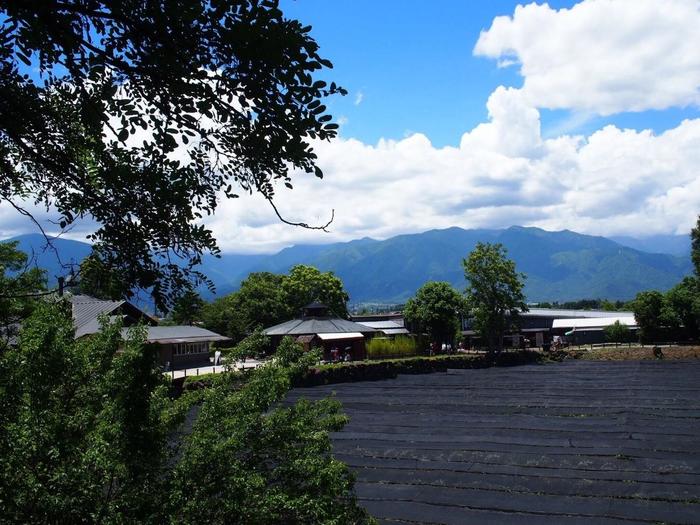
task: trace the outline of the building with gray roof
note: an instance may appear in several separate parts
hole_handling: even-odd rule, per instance
[[[365,342],[375,334],[378,330],[369,326],[337,317],[331,316],[326,306],[319,303],[311,303],[304,308],[301,318],[293,319],[265,329],[262,331],[271,338],[273,346],[277,346],[283,337],[288,336],[292,337],[307,349],[315,347],[324,349],[324,358],[330,359],[335,348],[340,353],[348,352],[353,360],[366,359],[366,349]]]
[[[229,338],[197,326],[157,326],[157,320],[128,301],[122,300],[115,301],[98,299],[87,295],[72,295],[70,299],[72,307],[72,314],[76,330],[74,338],[79,339],[100,332],[100,318],[106,317],[108,321],[120,320],[123,326],[122,333],[123,338],[128,337],[129,328],[139,324],[146,325],[146,342],[157,347],[158,363],[167,367],[178,368],[200,364],[208,364],[211,343],[228,341]]]

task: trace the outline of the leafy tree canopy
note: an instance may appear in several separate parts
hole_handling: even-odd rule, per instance
[[[699,216],[695,227],[691,231],[691,258],[695,268],[695,273],[698,278],[700,278],[700,216]]]
[[[464,297],[453,288],[449,283],[432,281],[425,284],[417,291],[415,296],[407,301],[403,311],[407,321],[416,324],[419,330],[426,332],[433,341],[440,342],[453,342],[455,334],[460,327],[460,315],[466,312],[466,303]]]
[[[344,89],[317,78],[320,71],[333,65],[319,55],[318,45],[310,36],[310,27],[285,17],[276,0],[178,0],[171,2],[123,0],[77,0],[30,2],[0,1],[0,197],[24,214],[26,199],[58,210],[61,228],[69,228],[80,218],[97,221],[95,253],[105,266],[116,270],[128,294],[135,286],[152,292],[160,310],[170,305],[186,282],[206,278],[195,269],[204,252],[219,252],[211,233],[200,220],[214,212],[221,197],[234,198],[242,192],[260,192],[272,205],[275,181],[291,187],[292,172],[300,171],[322,177],[310,140],[334,138],[337,129],[321,100]]]
[[[507,251],[501,244],[477,243],[476,247],[463,262],[466,279],[468,283],[466,292],[468,305],[472,308],[476,330],[489,342],[489,348],[501,350],[503,345],[503,336],[507,320],[517,317],[519,312],[528,310],[523,292],[525,275],[516,271],[515,263],[507,258]]]
[[[203,308],[202,317],[205,327],[226,335],[238,342],[256,328],[265,328],[299,316],[303,307],[314,301],[319,301],[327,305],[333,314],[342,317],[347,317],[347,302],[349,298],[341,280],[331,272],[321,272],[315,268],[303,265],[293,266],[288,275],[275,274],[268,272],[251,273],[241,284],[239,290],[225,297],[217,299]]]
[[[665,296],[666,303],[673,313],[674,320],[679,325],[684,327],[689,337],[696,338],[700,335],[700,277],[686,277],[677,285],[668,291]]]
[[[190,290],[182,295],[176,302],[171,314],[172,321],[180,325],[191,325],[201,320],[201,311],[205,303],[198,293]]]
[[[36,299],[32,294],[46,289],[46,276],[44,271],[30,265],[28,256],[24,253],[17,249],[18,241],[0,243],[0,341],[6,340],[17,333],[16,324],[27,317],[33,310],[37,304]]]
[[[0,353],[0,443],[0,521],[12,523],[213,523],[282,525],[315,523],[368,524],[373,522],[357,504],[353,492],[353,476],[347,466],[332,457],[329,431],[338,431],[347,421],[337,401],[329,399],[318,402],[301,401],[287,406],[280,406],[294,379],[320,358],[286,338],[281,344],[277,358],[256,370],[239,373],[220,373],[211,389],[170,401],[164,376],[154,366],[155,349],[144,344],[144,328],[134,329],[124,343],[119,324],[103,325],[102,332],[75,342],[69,305],[42,303],[23,326],[18,346]],[[193,425],[182,425],[186,417],[196,420]]]
[[[630,333],[629,327],[626,324],[622,323],[617,319],[613,324],[606,327],[605,332],[606,340],[616,343],[621,343],[629,341]]]
[[[287,277],[282,284],[282,290],[286,303],[290,309],[293,316],[298,316],[304,306],[315,301],[319,301],[327,306],[333,315],[344,318],[348,317],[347,306],[349,296],[345,290],[342,281],[331,272],[322,272],[314,267],[305,265],[296,265],[290,271]]]

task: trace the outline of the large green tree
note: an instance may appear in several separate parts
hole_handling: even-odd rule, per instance
[[[28,256],[18,249],[18,241],[0,243],[0,343],[8,340],[16,335],[19,323],[31,313],[37,304],[37,294],[46,289],[46,276],[44,271],[32,266]]]
[[[696,276],[700,279],[700,216],[699,216],[695,227],[691,231],[691,258],[694,265],[695,271]]]
[[[334,315],[346,317],[348,296],[340,279],[331,272],[321,272],[316,268],[304,265],[295,265],[287,275],[264,272],[251,273],[241,284],[240,289],[203,307],[202,320],[207,328],[229,336],[235,341],[239,341],[256,328],[265,328],[299,316],[303,307],[314,301],[319,301],[327,305]]]
[[[221,197],[233,198],[242,193],[258,192],[272,204],[277,181],[291,187],[291,173],[300,171],[322,176],[310,141],[332,139],[338,131],[321,99],[344,90],[317,77],[332,64],[321,56],[308,26],[284,16],[277,0],[174,0],[169,2],[134,0],[50,0],[35,2],[0,0],[0,197],[24,214],[32,214],[25,203],[29,200],[57,211],[60,226],[67,229],[83,217],[96,222],[94,255],[123,279],[127,294],[136,286],[152,292],[160,309],[171,304],[187,281],[205,279],[195,268],[204,253],[218,251],[213,236],[200,220],[214,212]]]
[[[480,242],[463,262],[466,279],[468,283],[466,294],[468,303],[474,318],[474,325],[478,332],[488,343],[490,350],[501,350],[503,346],[503,336],[509,322],[513,322],[519,313],[528,310],[523,292],[525,275],[516,271],[515,263],[507,257],[506,249],[500,244],[493,244]]]
[[[349,295],[345,290],[342,281],[331,272],[321,272],[317,268],[306,265],[295,265],[290,271],[287,277],[282,284],[282,291],[284,295],[284,299],[289,308],[292,315],[297,316],[303,307],[315,301],[319,301],[327,306],[333,315],[344,318],[348,317],[347,306]]]
[[[332,457],[329,431],[338,431],[347,421],[336,400],[281,405],[293,381],[320,358],[287,339],[281,343],[277,359],[253,371],[220,374],[208,391],[189,394],[173,402],[169,397],[166,378],[154,367],[155,349],[143,344],[145,331],[138,327],[123,341],[119,324],[105,325],[100,333],[75,342],[69,304],[43,302],[23,325],[18,346],[0,352],[0,521],[10,523],[98,523],[103,524],[212,523],[285,525],[315,523],[364,524],[372,521],[357,504],[353,492],[353,476],[347,466]],[[253,346],[265,343],[248,341],[238,353],[257,353]],[[186,414],[195,422],[182,426]]]
[[[440,343],[453,343],[457,331],[460,327],[461,316],[466,312],[466,305],[464,297],[459,293],[448,283],[431,281],[425,284],[417,291],[415,296],[411,298],[406,302],[403,312],[407,321],[417,327],[418,331],[427,333],[431,340]]]
[[[640,331],[640,338],[645,341],[649,342],[658,340],[662,336],[661,332],[662,328],[674,327],[678,325],[678,319],[663,293],[655,290],[650,290],[638,293],[632,303],[632,307],[636,321]]]
[[[621,323],[618,319],[612,324],[605,328],[605,336],[607,341],[613,342],[617,344],[621,343],[628,342],[630,338],[630,331],[628,326],[624,323]]]
[[[170,316],[173,322],[182,325],[192,325],[201,320],[202,316],[202,309],[205,303],[198,293],[188,289],[176,302],[171,312]]]
[[[669,290],[665,295],[665,301],[673,316],[674,324],[683,327],[687,336],[694,339],[700,335],[700,278],[692,276],[683,279],[680,283]]]
[[[162,522],[160,492],[165,489],[162,469],[168,452],[167,434],[168,428],[163,412],[169,404],[165,379],[153,366],[154,354],[142,345],[144,334],[137,329],[126,342],[122,341],[119,324],[108,327],[93,337],[76,343],[69,304],[51,304],[43,301],[23,324],[18,345],[0,354],[0,496],[0,514],[7,523],[71,523]]]

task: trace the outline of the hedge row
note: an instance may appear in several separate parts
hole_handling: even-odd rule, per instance
[[[444,372],[448,369],[466,369],[485,368],[495,366],[512,366],[538,362],[542,361],[542,354],[532,351],[518,351],[516,352],[505,352],[495,356],[483,355],[459,355],[424,357],[375,361],[366,361],[325,365],[313,368],[295,382],[295,386],[306,387],[337,383],[380,380],[394,378],[399,374],[420,374],[438,372]]]
[[[214,384],[215,381],[221,381],[225,373],[226,375],[226,380],[232,381],[232,385],[244,384],[245,378],[245,374],[239,371],[228,371],[230,372],[209,373],[184,377],[182,388],[185,391],[190,391],[199,390],[210,387]]]

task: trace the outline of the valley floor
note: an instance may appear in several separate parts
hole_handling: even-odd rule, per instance
[[[423,375],[403,375],[394,380],[341,384],[294,390],[290,397],[320,398],[335,392],[352,421],[333,437],[335,457],[349,464],[357,476],[356,490],[361,504],[384,524],[563,524],[700,523],[700,361],[634,361],[612,362],[569,360],[556,364],[455,371]]]

